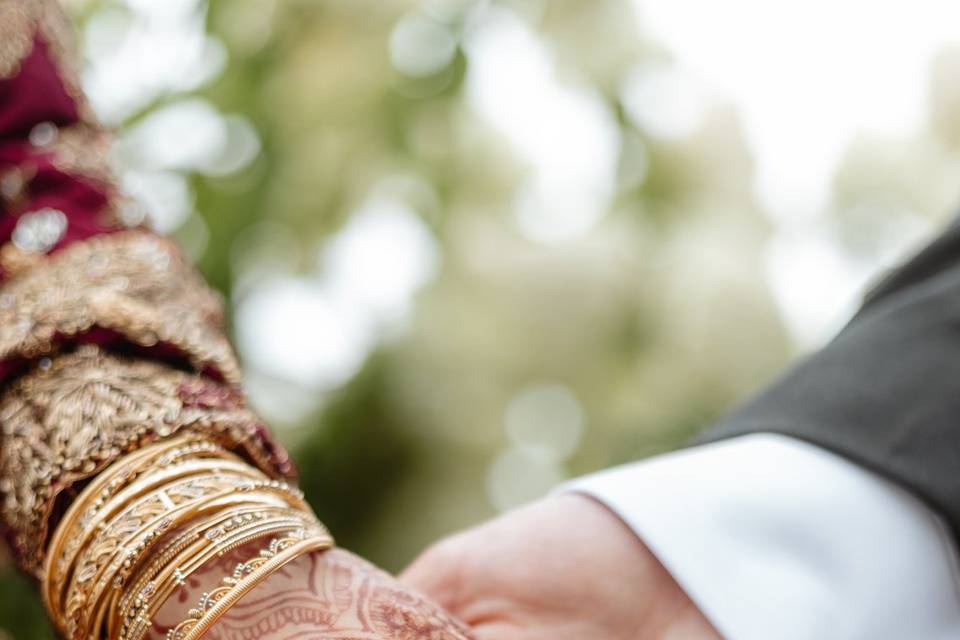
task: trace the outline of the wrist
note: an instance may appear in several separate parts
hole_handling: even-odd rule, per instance
[[[274,555],[292,559],[292,551],[332,547],[332,541],[295,488],[271,478],[224,448],[196,434],[186,434],[148,446],[108,467],[76,499],[55,532],[45,568],[45,599],[52,618],[63,635],[73,639],[106,635],[127,640],[141,640],[166,602],[180,603],[188,598],[188,583],[232,550],[272,540],[269,554],[246,559],[237,580],[249,591],[254,578],[263,579],[275,568]],[[215,590],[190,612],[195,625],[203,626],[227,607],[218,601],[236,597],[231,584]]]

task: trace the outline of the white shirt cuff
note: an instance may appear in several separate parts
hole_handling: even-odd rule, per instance
[[[620,515],[655,554],[726,640],[858,640],[899,639],[954,640],[960,636],[960,593],[955,549],[944,524],[931,510],[901,488],[828,451],[778,434],[757,434],[673,453],[575,480],[562,489],[590,494]]]

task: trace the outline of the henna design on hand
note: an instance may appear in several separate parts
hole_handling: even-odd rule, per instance
[[[467,628],[424,597],[401,585],[392,577],[349,552],[334,549],[305,555],[275,574],[240,601],[212,627],[205,637],[211,640],[469,640]],[[168,603],[158,615],[151,632],[150,640],[161,640],[167,629],[177,623],[187,608],[250,552],[241,550],[199,571],[173,604]]]

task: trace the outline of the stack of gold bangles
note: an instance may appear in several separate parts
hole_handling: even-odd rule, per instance
[[[206,594],[183,622],[168,633],[170,640],[194,640],[205,632],[238,600],[283,565],[307,552],[333,547],[333,539],[305,503],[300,491],[284,482],[273,480],[218,444],[198,435],[184,435],[145,447],[115,462],[86,486],[64,516],[51,538],[44,568],[43,593],[46,605],[59,631],[69,640],[108,638],[112,640],[142,640],[160,608],[205,564],[252,542],[263,541],[256,556],[238,566],[219,588]]]

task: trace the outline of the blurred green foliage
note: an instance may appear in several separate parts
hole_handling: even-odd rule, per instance
[[[294,230],[298,259],[285,266],[293,273],[310,275],[315,254],[385,179],[413,177],[399,194],[430,227],[444,256],[440,272],[418,295],[415,311],[403,334],[382,344],[344,388],[328,392],[310,416],[277,428],[292,442],[309,496],[344,544],[395,570],[434,537],[494,513],[486,488],[488,467],[508,442],[503,415],[513,396],[526,384],[547,380],[568,386],[584,408],[586,430],[577,453],[564,463],[566,473],[579,473],[676,447],[736,398],[769,376],[785,359],[789,349],[766,290],[759,263],[766,225],[750,194],[751,162],[734,115],[720,107],[686,140],[659,140],[623,115],[619,86],[635,66],[665,57],[639,35],[628,1],[499,2],[499,9],[516,14],[555,56],[559,76],[597,91],[616,118],[622,136],[647,162],[644,179],[622,179],[602,231],[572,246],[540,246],[518,236],[510,221],[513,202],[528,170],[502,134],[471,112],[463,81],[471,66],[468,51],[460,45],[448,64],[426,77],[408,77],[391,64],[389,42],[399,20],[417,11],[437,16],[428,2],[257,2],[232,0],[210,3],[209,29],[226,43],[231,58],[222,75],[202,92],[220,109],[249,117],[263,142],[260,157],[244,173],[223,178],[194,177],[193,190],[212,239],[198,264],[213,283],[229,294],[237,279],[234,241],[262,219]],[[479,4],[444,2],[446,27],[459,38]],[[720,228],[724,238],[686,246],[686,237]],[[723,255],[728,249],[753,255],[738,266]],[[691,285],[704,295],[698,302],[683,300]]]
[[[341,544],[394,571],[431,540],[541,493],[557,480],[675,448],[784,365],[792,350],[764,276],[764,250],[770,228],[752,195],[753,164],[735,112],[721,104],[710,104],[694,128],[683,136],[663,136],[647,128],[624,101],[623,87],[638,68],[669,68],[669,57],[640,35],[629,0],[480,1],[346,0],[212,0],[198,4],[206,31],[228,53],[223,70],[197,88],[163,91],[119,119],[129,129],[187,95],[205,99],[221,113],[242,115],[252,126],[260,142],[256,158],[237,172],[176,169],[189,188],[191,210],[176,232],[196,253],[203,274],[235,304],[260,284],[259,271],[290,278],[318,279],[317,257],[374,192],[384,192],[416,213],[434,240],[441,260],[399,328],[379,335],[359,370],[342,384],[323,387],[251,368],[251,392],[301,467],[303,488]],[[553,62],[556,82],[597,96],[616,127],[615,181],[604,216],[591,231],[564,243],[539,243],[520,232],[512,211],[533,169],[505,134],[480,114],[467,86],[475,62],[463,40],[482,11],[503,11],[540,43]],[[876,250],[858,231],[866,226],[852,211],[882,190],[888,201],[913,192],[912,209],[940,211],[948,196],[927,202],[923,188],[889,181],[890,168],[866,140],[867,152],[854,151],[838,178],[838,234],[855,250]],[[412,16],[435,21],[455,43],[451,56],[428,73],[410,75],[398,69],[390,50],[400,22]],[[23,581],[8,570],[0,580],[0,626],[21,640],[50,637],[38,602]],[[549,400],[545,416],[569,426],[569,451],[531,454],[524,407]],[[119,25],[135,22],[144,2],[106,0],[77,3],[77,14],[87,26],[107,11]],[[955,143],[954,119],[939,114],[932,120]],[[923,157],[936,167],[951,166],[929,149]]]

